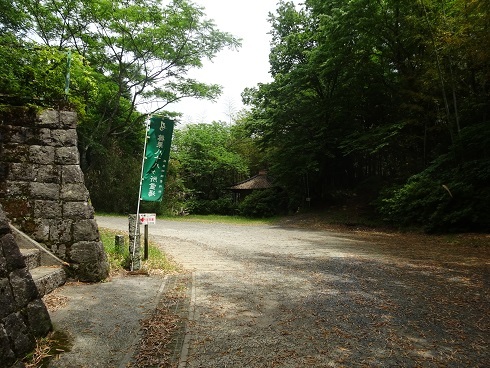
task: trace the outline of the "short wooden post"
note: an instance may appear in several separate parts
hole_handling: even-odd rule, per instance
[[[116,253],[121,254],[123,253],[124,246],[125,244],[125,240],[124,235],[115,235],[115,249]]]

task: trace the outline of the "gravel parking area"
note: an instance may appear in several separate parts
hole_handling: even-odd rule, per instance
[[[489,343],[490,329],[490,259],[488,246],[461,249],[456,245],[439,248],[426,243],[411,248],[411,244],[395,244],[383,234],[368,241],[347,234],[267,226],[249,226],[187,222],[158,221],[150,230],[151,237],[171,256],[188,270],[192,281],[189,287],[189,317],[179,367],[488,367],[490,362]],[[126,219],[103,217],[97,219],[99,226],[127,231]]]

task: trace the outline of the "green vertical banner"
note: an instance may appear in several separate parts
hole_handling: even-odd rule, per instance
[[[154,202],[162,200],[168,166],[172,136],[175,122],[170,119],[154,116],[150,120],[150,124],[147,133],[147,140],[143,168],[141,186],[141,200]]]

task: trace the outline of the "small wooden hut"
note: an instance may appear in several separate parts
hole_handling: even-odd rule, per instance
[[[267,189],[275,187],[270,178],[267,174],[267,170],[261,170],[258,174],[250,178],[235,184],[229,188],[233,193],[235,203],[242,201],[245,197],[251,193],[256,190],[260,190]]]

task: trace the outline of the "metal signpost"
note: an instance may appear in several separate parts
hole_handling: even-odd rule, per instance
[[[148,258],[148,225],[151,224],[155,224],[156,222],[156,213],[140,213],[139,216],[139,221],[141,225],[144,225],[144,249],[143,260],[147,260]]]

